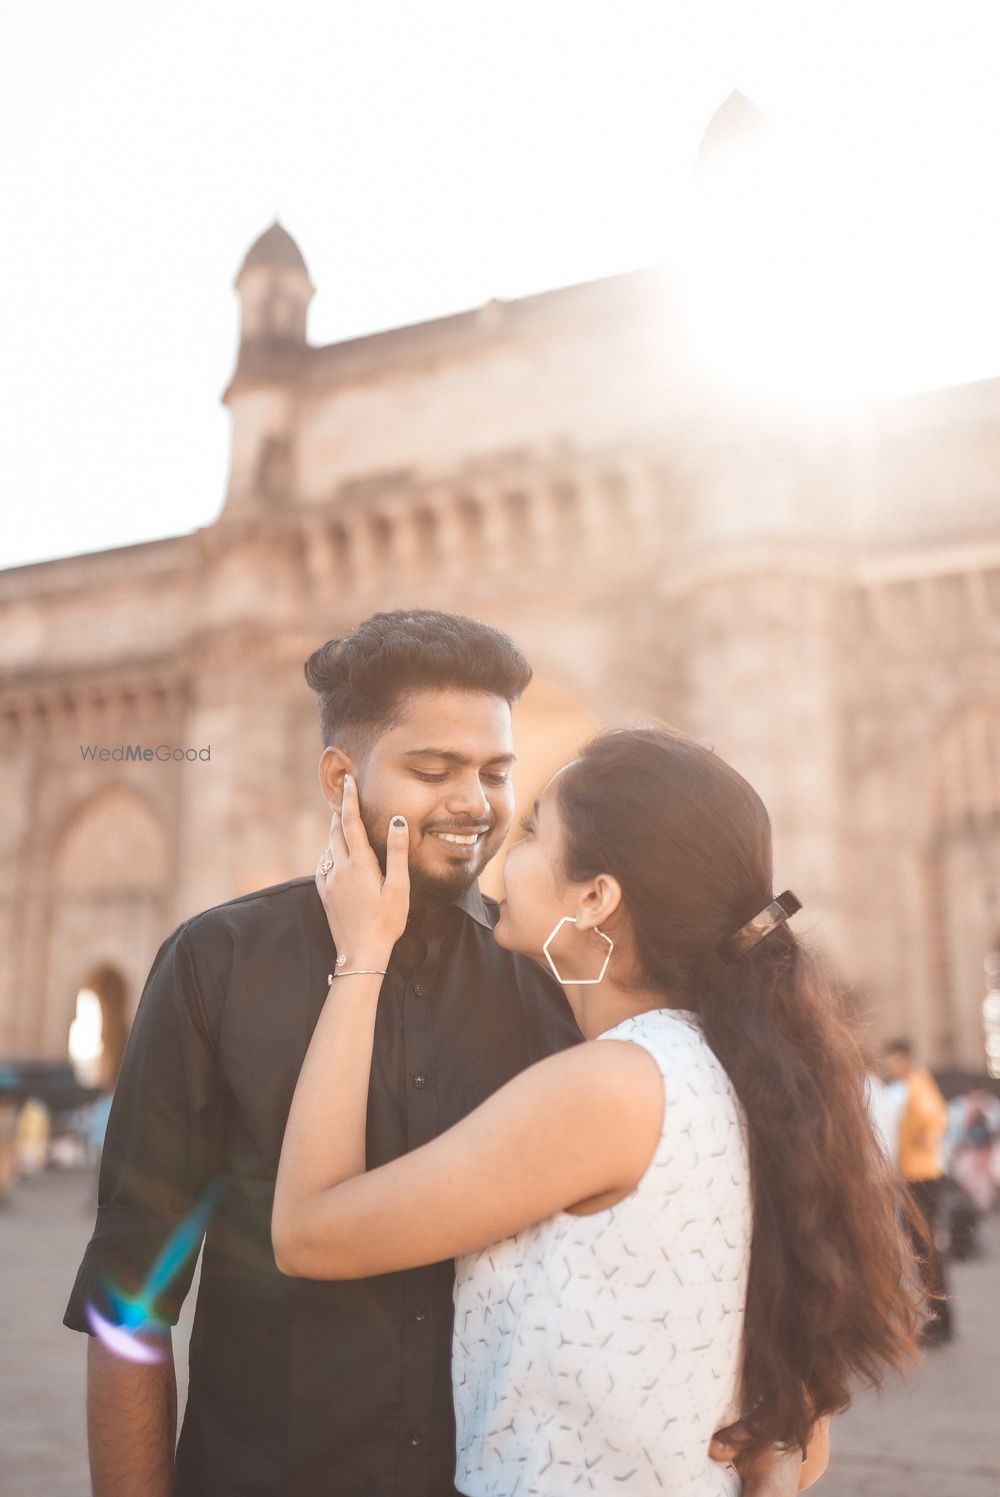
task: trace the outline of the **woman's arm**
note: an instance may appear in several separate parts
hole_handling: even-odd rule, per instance
[[[830,1455],[830,1416],[824,1416],[814,1425],[812,1434],[809,1440],[799,1479],[799,1491],[807,1489],[828,1469]]]
[[[441,1261],[485,1246],[561,1210],[607,1192],[630,1190],[650,1163],[661,1128],[665,1094],[658,1066],[646,1050],[625,1041],[599,1040],[548,1058],[526,1069],[438,1139],[366,1174],[356,1171],[364,1133],[356,1120],[341,1137],[336,1120],[345,1114],[338,1095],[342,1080],[360,1119],[362,1098],[356,1084],[365,1053],[370,1057],[373,1002],[366,996],[368,1011],[335,993],[318,1025],[296,1100],[305,1102],[285,1134],[272,1222],[272,1238],[278,1267],[286,1274],[321,1279],[359,1278]]]
[[[660,1070],[646,1050],[623,1041],[598,1041],[549,1058],[527,1069],[442,1137],[365,1175],[365,1127],[375,1019],[382,977],[377,973],[335,977],[300,1073],[284,1137],[272,1216],[272,1238],[277,1264],[284,1273],[321,1279],[364,1277],[446,1259],[497,1240],[560,1209],[611,1191],[628,1191],[650,1163],[661,1130],[664,1104]],[[339,953],[346,953],[345,974],[359,968],[385,968],[395,940],[405,924],[408,891],[406,826],[395,817],[389,829],[385,880],[364,833],[353,780],[345,780],[343,811],[331,826],[332,872],[316,878]]]

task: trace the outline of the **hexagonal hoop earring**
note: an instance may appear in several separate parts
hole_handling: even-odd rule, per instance
[[[553,929],[543,946],[543,953],[557,981],[564,986],[596,985],[603,981],[614,949],[614,941],[595,925],[594,930],[607,944],[608,948],[600,972],[597,977],[589,979],[570,979],[562,977],[549,950],[550,945],[564,924],[569,923],[578,924],[577,917],[566,916],[561,918]]]

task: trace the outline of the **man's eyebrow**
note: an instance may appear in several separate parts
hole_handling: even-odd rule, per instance
[[[403,756],[409,758],[433,758],[465,767],[473,763],[472,759],[465,755],[452,751],[430,747],[403,751]],[[516,762],[516,757],[512,752],[494,756],[488,760],[483,762],[490,765],[501,764],[509,765]]]

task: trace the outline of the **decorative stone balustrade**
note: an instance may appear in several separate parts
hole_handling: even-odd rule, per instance
[[[400,577],[443,589],[480,580],[538,585],[615,564],[616,575],[645,569],[656,552],[663,527],[657,527],[657,498],[652,477],[637,460],[616,456],[604,462],[560,463],[546,467],[517,465],[418,485],[406,482],[362,495],[334,496],[329,512],[310,518],[307,530],[310,579],[317,591],[331,586],[361,602],[384,595]]]

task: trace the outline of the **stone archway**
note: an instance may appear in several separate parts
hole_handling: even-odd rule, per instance
[[[44,1021],[43,1050],[50,1055],[67,1054],[67,1039],[81,989],[93,992],[100,1003],[103,1046],[101,1057],[102,1084],[110,1083],[116,1073],[151,954],[163,937],[170,886],[170,841],[164,820],[147,798],[129,785],[115,784],[102,790],[75,811],[54,849],[52,861],[52,899],[48,917],[47,1001]]]
[[[93,1037],[97,1042],[87,1056],[89,1063],[84,1071],[77,1070],[82,1081],[108,1091],[113,1090],[129,1031],[125,979],[115,968],[106,965],[98,968],[89,976],[77,994],[76,1015],[68,1035],[70,1059],[75,1061],[72,1039],[73,1029],[88,1018],[88,1008],[97,1010],[97,1023]]]
[[[159,889],[167,875],[167,844],[161,820],[145,798],[128,786],[118,785],[108,788],[81,807],[71,819],[55,850],[53,873],[56,887],[63,891],[91,894],[117,890],[133,891]]]

